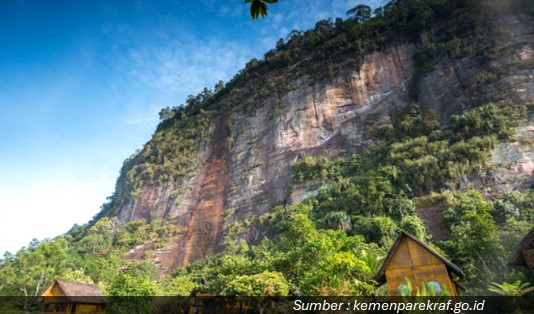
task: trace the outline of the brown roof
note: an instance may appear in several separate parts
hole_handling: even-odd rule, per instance
[[[57,279],[47,288],[41,297],[45,297],[44,293],[48,292],[56,283],[60,287],[64,294],[64,298],[69,302],[77,303],[98,304],[103,304],[107,303],[100,289],[97,285],[92,284],[88,284],[72,281],[67,280]]]
[[[448,269],[456,274],[461,278],[465,278],[465,274],[459,267],[448,260],[432,248],[420,240],[413,236],[401,230],[401,232],[395,241],[388,254],[384,261],[382,266],[378,272],[372,279],[381,284],[382,284],[386,281],[385,270],[394,253],[395,253],[401,241],[405,236],[413,240],[419,244],[428,251],[435,256],[445,264]]]
[[[529,232],[520,242],[516,247],[512,254],[511,255],[508,261],[508,265],[523,266],[527,266],[527,262],[525,260],[523,256],[522,251],[530,249],[534,249],[534,226]]]

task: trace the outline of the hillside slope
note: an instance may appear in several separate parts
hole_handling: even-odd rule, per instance
[[[528,269],[506,268],[506,258],[534,223],[534,112],[534,8],[531,1],[433,0],[396,0],[375,11],[375,16],[319,21],[313,30],[293,31],[261,60],[253,59],[231,80],[188,98],[183,106],[162,109],[156,132],[143,148],[125,160],[112,195],[92,221],[54,239],[36,243],[0,261],[0,295],[16,295],[39,290],[46,280],[57,277],[97,283],[109,294],[128,295],[125,287],[143,287],[143,294],[189,295],[193,288],[226,295],[382,295],[386,292],[370,281],[399,232],[405,231],[428,243],[464,270],[469,295],[489,294],[496,284],[532,282],[534,273]]]
[[[532,19],[525,15],[498,15],[495,20],[478,33],[442,40],[439,35],[447,25],[436,24],[422,31],[417,38],[408,38],[402,35],[374,51],[362,51],[361,63],[353,64],[333,61],[334,68],[327,78],[320,78],[324,68],[333,67],[326,62],[309,61],[313,57],[304,52],[293,62],[270,70],[253,63],[228,87],[208,100],[202,99],[199,106],[206,106],[200,116],[215,112],[208,120],[205,134],[193,138],[194,161],[185,165],[186,171],[170,181],[165,173],[147,173],[150,169],[168,162],[161,152],[154,153],[150,148],[158,145],[159,138],[166,138],[169,146],[182,138],[170,138],[167,133],[182,131],[179,114],[162,123],[172,127],[160,127],[154,137],[134,159],[134,163],[121,171],[129,176],[119,178],[118,186],[126,187],[105,210],[125,222],[143,218],[149,221],[158,218],[171,219],[184,233],[173,238],[170,246],[156,252],[155,257],[165,264],[166,271],[222,250],[224,237],[230,224],[264,213],[277,204],[300,201],[308,191],[305,186],[291,185],[291,163],[307,155],[335,158],[362,151],[377,139],[372,132],[389,123],[412,102],[417,101],[424,111],[434,109],[440,114],[440,123],[446,123],[452,115],[489,102],[525,104],[534,101]],[[514,167],[528,174],[531,155],[531,149],[519,148],[523,160]],[[271,56],[267,55],[265,63],[291,49],[293,43],[304,35],[296,35]],[[332,24],[324,30],[316,28],[317,33],[328,32],[327,38],[336,38],[348,30],[339,30]],[[494,188],[498,190],[504,172],[500,168],[495,171]],[[253,90],[267,80],[271,83],[267,90]],[[318,73],[303,73],[301,67],[308,69],[318,67]],[[144,161],[149,154],[157,155],[160,160]],[[258,239],[260,235],[251,230],[247,238]],[[143,163],[144,170],[136,169],[136,163]],[[515,182],[508,190],[525,182]],[[529,175],[522,181],[531,181]],[[438,51],[440,46],[449,50]],[[177,150],[168,154],[181,154]]]

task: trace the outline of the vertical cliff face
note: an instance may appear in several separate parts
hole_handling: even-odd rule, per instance
[[[310,86],[306,77],[301,78],[295,82],[296,88],[280,99],[271,99],[262,104],[253,117],[238,111],[232,113],[233,127],[231,136],[235,139],[231,152],[230,176],[232,184],[237,187],[230,195],[230,205],[235,211],[230,220],[236,220],[252,214],[256,215],[269,209],[273,205],[289,201],[291,190],[290,182],[291,172],[290,165],[292,161],[306,155],[322,155],[334,157],[343,153],[359,151],[369,144],[370,139],[366,131],[366,119],[372,116],[383,122],[390,121],[389,112],[404,107],[410,102],[407,91],[413,68],[412,55],[415,49],[412,45],[400,45],[366,56],[360,70],[352,69],[345,70],[330,81],[318,83]]]
[[[223,214],[227,201],[227,195],[229,172],[229,152],[226,144],[226,140],[228,136],[228,130],[226,123],[230,114],[226,105],[221,111],[221,115],[216,121],[208,156],[206,163],[202,171],[203,175],[199,179],[200,189],[194,197],[197,197],[196,202],[192,207],[190,219],[187,226],[187,239],[183,252],[178,253],[184,256],[180,265],[187,265],[192,262],[214,254],[222,248],[223,233],[224,229]]]
[[[498,21],[502,25],[488,37],[488,41],[499,41],[507,52],[494,60],[471,54],[465,57],[444,56],[439,59],[435,67],[414,80],[415,67],[413,56],[421,47],[415,44],[398,42],[380,51],[367,54],[358,68],[347,67],[339,71],[330,79],[310,84],[309,76],[301,76],[290,83],[295,87],[283,95],[273,95],[261,101],[252,113],[224,95],[220,100],[220,113],[211,120],[207,139],[197,141],[200,162],[178,181],[148,184],[142,187],[139,197],[132,201],[125,201],[118,206],[118,217],[122,220],[165,218],[174,221],[181,233],[171,238],[168,246],[155,252],[153,258],[158,261],[161,272],[167,273],[177,266],[185,265],[222,250],[224,237],[230,224],[267,211],[277,204],[298,201],[306,197],[308,187],[291,185],[291,162],[306,155],[319,155],[333,158],[362,150],[374,141],[372,130],[392,121],[400,110],[416,100],[426,109],[436,109],[441,115],[443,124],[447,122],[451,115],[484,103],[509,99],[522,103],[534,102],[534,68],[526,65],[534,63],[534,38],[531,21],[519,16],[509,16]],[[532,151],[518,141],[511,147],[499,146],[495,152],[494,162],[497,166],[493,182],[494,189],[499,189],[498,185],[519,186],[532,178]],[[502,177],[513,178],[504,168],[511,165],[523,172],[525,179],[515,183]],[[146,244],[127,254],[129,258],[139,257],[151,244]],[[253,242],[258,239],[261,231],[249,229],[247,239]],[[525,136],[529,136],[533,126],[528,125],[521,129]]]
[[[295,83],[296,88],[280,98],[272,97],[259,104],[253,116],[238,107],[223,98],[222,114],[213,120],[208,142],[199,144],[199,150],[205,159],[203,165],[195,171],[195,175],[173,184],[143,186],[139,199],[122,205],[118,216],[124,221],[160,218],[172,219],[183,233],[172,238],[169,246],[155,252],[154,257],[159,263],[163,272],[213,254],[221,250],[226,227],[235,222],[263,213],[275,205],[291,201],[291,162],[303,156],[313,154],[334,157],[351,152],[360,151],[373,140],[368,135],[366,122],[370,116],[375,124],[391,122],[390,114],[408,105],[410,101],[407,90],[413,70],[412,55],[417,48],[410,44],[400,44],[366,56],[360,69],[346,69],[331,80],[310,85],[306,76],[299,78]],[[140,257],[142,251],[150,246],[142,247],[128,254],[130,258]],[[172,191],[181,191],[177,196]]]
[[[487,37],[485,44],[487,48],[483,48],[478,54],[471,54],[463,58],[456,58],[449,56],[442,58],[435,68],[424,76],[421,80],[418,87],[418,102],[426,109],[437,109],[444,118],[444,122],[452,115],[466,109],[490,102],[499,102],[507,99],[520,103],[528,103],[534,101],[532,81],[533,70],[531,64],[533,57],[533,43],[532,22],[528,17],[520,15],[506,15],[493,22],[497,25]],[[489,51],[496,48],[497,52]],[[495,56],[488,56],[494,52]]]

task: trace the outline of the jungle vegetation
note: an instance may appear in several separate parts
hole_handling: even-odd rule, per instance
[[[485,200],[478,191],[460,188],[463,179],[471,177],[484,178],[492,168],[489,159],[492,151],[499,143],[508,141],[527,116],[528,109],[505,98],[498,103],[472,104],[473,108],[453,116],[447,125],[440,124],[437,111],[423,111],[417,103],[417,88],[413,89],[414,103],[399,114],[396,120],[373,130],[376,141],[363,152],[332,160],[321,157],[306,156],[293,164],[292,183],[317,188],[317,195],[296,204],[282,204],[262,215],[231,226],[224,252],[176,270],[169,276],[158,277],[155,264],[148,259],[141,263],[123,259],[125,253],[147,241],[155,242],[155,247],[164,247],[168,238],[181,232],[169,221],[158,219],[148,223],[142,219],[120,224],[115,216],[119,202],[137,198],[142,185],[179,181],[195,172],[201,160],[198,148],[206,139],[210,122],[220,109],[222,99],[244,112],[253,114],[261,99],[283,95],[293,88],[290,82],[299,77],[307,77],[310,83],[327,80],[347,66],[359,68],[365,54],[382,49],[396,40],[417,42],[420,48],[414,57],[416,68],[413,85],[417,86],[417,80],[434,67],[439,57],[461,58],[476,52],[489,61],[506,53],[505,48],[476,42],[495,10],[488,10],[482,0],[395,0],[371,12],[369,7],[359,5],[349,12],[348,19],[324,20],[308,31],[293,31],[261,60],[252,60],[228,83],[219,82],[213,89],[206,88],[198,95],[188,97],[184,105],[161,109],[159,124],[151,141],[124,162],[115,191],[92,221],[56,238],[32,242],[16,253],[6,253],[0,260],[0,295],[35,297],[56,277],[98,284],[107,295],[189,295],[193,288],[219,295],[385,295],[386,289],[376,287],[370,279],[376,272],[399,231],[403,230],[431,244],[466,272],[468,278],[466,295],[487,295],[517,291],[527,291],[534,278],[533,270],[505,267],[506,258],[520,239],[534,224],[534,190],[512,191]],[[417,215],[416,208],[438,206],[443,212],[448,240],[434,240],[425,224]],[[255,246],[236,240],[242,229],[258,224],[271,235]],[[466,84],[488,84],[495,80],[494,73],[484,73]],[[514,1],[510,7],[522,6],[523,12],[534,12],[528,1]],[[432,29],[433,39],[423,44],[418,34]]]

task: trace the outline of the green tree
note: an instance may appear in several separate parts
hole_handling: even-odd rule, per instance
[[[156,282],[140,277],[134,277],[127,274],[119,274],[110,287],[109,294],[111,297],[110,302],[106,310],[112,313],[150,313],[156,306],[155,300],[154,296],[160,295],[160,289]]]
[[[493,279],[502,272],[504,266],[503,255],[503,248],[498,239],[498,231],[492,218],[488,211],[489,203],[483,200],[482,196],[476,191],[469,191],[465,193],[461,192],[455,193],[448,192],[449,201],[445,206],[444,217],[450,226],[450,239],[445,242],[447,250],[453,261],[459,264],[470,279],[480,281]]]
[[[175,112],[173,109],[167,106],[167,107],[162,108],[159,113],[160,122],[171,118],[174,116]]]
[[[141,277],[135,277],[128,274],[119,274],[111,286],[109,293],[112,296],[153,296],[158,295],[160,291],[158,286],[154,281]]]
[[[287,296],[289,292],[289,286],[287,281],[281,273],[277,272],[265,271],[259,274],[238,276],[231,280],[223,291],[223,294],[233,296]]]
[[[219,82],[215,84],[214,89],[214,93],[216,94],[222,91],[225,87],[225,83],[221,80],[219,80]]]
[[[164,284],[165,290],[164,288],[163,294],[171,296],[189,296],[195,287],[195,283],[191,277],[187,275],[183,275],[173,278],[169,278]]]
[[[14,255],[10,254],[4,255],[4,259],[0,263],[0,295],[17,296],[24,297],[24,309],[27,310],[31,304],[31,299],[40,295],[47,286],[62,275],[65,267],[67,241],[62,237],[57,237],[53,239],[42,241],[33,240],[27,247],[20,250]]]
[[[347,11],[346,13],[349,18],[353,19],[359,23],[363,23],[368,20],[371,16],[371,8],[366,5],[360,4]]]
[[[90,277],[86,274],[84,269],[82,268],[72,269],[70,268],[66,270],[62,276],[62,280],[63,279],[90,284],[94,284],[94,282],[91,277]]]

